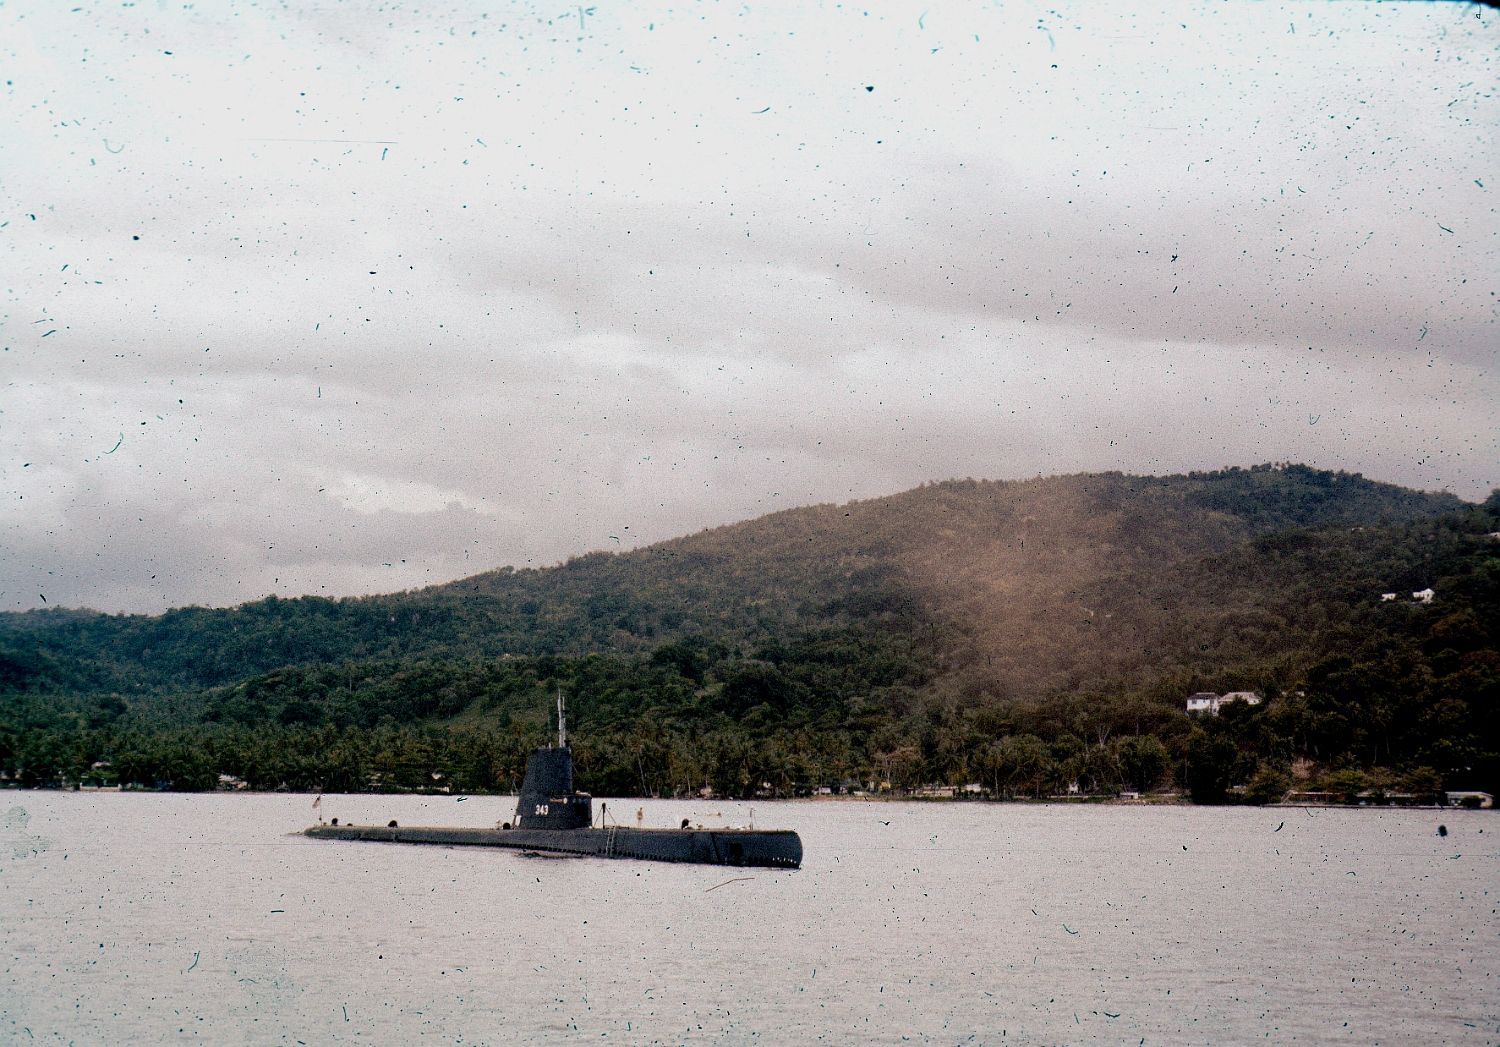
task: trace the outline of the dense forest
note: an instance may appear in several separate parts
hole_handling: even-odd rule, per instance
[[[31,787],[105,783],[201,791],[231,779],[257,789],[514,791],[529,750],[546,739],[555,694],[567,696],[580,786],[600,795],[799,795],[821,788],[903,791],[976,782],[995,797],[1046,797],[1074,785],[1084,794],[1179,791],[1202,803],[1269,802],[1296,785],[1346,796],[1494,787],[1500,777],[1500,540],[1500,492],[1479,506],[1295,465],[1173,477],[1077,476],[1005,484],[950,480],[886,499],[794,510],[620,555],[592,554],[542,571],[499,571],[418,592],[348,600],[265,600],[225,610],[189,608],[150,618],[65,610],[0,616],[0,782]],[[1206,717],[1183,713],[1185,696],[1200,691],[1255,690],[1265,701]]]

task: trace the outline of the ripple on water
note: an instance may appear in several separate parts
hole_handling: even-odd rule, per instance
[[[539,861],[506,851],[318,842],[287,835],[314,819],[310,796],[19,792],[0,829],[0,923],[7,968],[0,990],[1,1040],[35,1042],[494,1043],[600,1042],[1363,1043],[1496,1043],[1499,957],[1490,812],[1442,812],[1450,835],[1438,837],[1436,812],[827,802],[754,804],[756,825],[798,829],[807,855],[799,872],[759,870],[728,882],[723,868],[595,860]],[[325,796],[322,813],[361,823],[488,825],[511,817],[514,801],[497,798]],[[650,825],[749,821],[748,804],[629,800]]]

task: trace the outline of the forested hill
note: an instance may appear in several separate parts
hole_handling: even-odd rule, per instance
[[[269,599],[226,610],[187,609],[152,618],[63,611],[0,615],[0,785],[92,783],[211,789],[226,775],[260,789],[514,790],[530,747],[544,742],[554,695],[568,695],[580,786],[604,795],[795,794],[819,787],[985,782],[994,796],[1045,796],[1075,784],[1085,792],[1183,789],[1199,802],[1274,801],[1298,778],[1344,795],[1500,787],[1500,491],[1480,506],[1294,465],[1160,478],[1086,475],[1006,483],[947,481],[879,500],[798,509],[617,555],[591,554],[550,569],[494,572],[418,592],[357,599]],[[1256,691],[1265,701],[1204,719],[1184,714],[1183,697],[1196,691]]]
[[[265,599],[228,609],[184,608],[159,616],[107,615],[69,609],[0,614],[0,686],[80,692],[176,692],[226,684],[283,666],[445,657],[643,652],[680,638],[750,652],[814,629],[840,628],[896,615],[945,629],[941,652],[962,685],[1006,697],[1037,695],[1127,673],[1150,673],[1173,645],[1181,646],[1179,616],[1162,614],[1162,606],[1205,587],[1177,575],[1182,565],[1277,531],[1330,525],[1371,526],[1454,512],[1465,504],[1450,494],[1416,492],[1350,475],[1292,465],[1163,477],[1087,474],[1012,482],[947,481],[878,499],[794,509],[620,554],[592,553],[547,569],[495,571],[419,591],[364,598]]]

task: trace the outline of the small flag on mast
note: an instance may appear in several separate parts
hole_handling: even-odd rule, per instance
[[[322,798],[321,794],[312,802],[312,808],[316,809],[320,807]]]

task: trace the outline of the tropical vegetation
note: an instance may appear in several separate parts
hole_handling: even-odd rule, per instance
[[[908,793],[930,786],[973,786],[996,798],[1179,792],[1201,803],[1276,801],[1293,787],[1374,802],[1450,789],[1495,789],[1500,772],[1500,492],[1479,506],[1301,466],[1265,466],[1175,477],[1079,476],[1005,484],[950,480],[886,499],[790,511],[620,555],[591,554],[547,570],[502,570],[417,592],[344,600],[270,598],[229,609],[187,608],[152,617],[69,610],[0,615],[0,782],[28,787],[102,785],[205,791],[228,783],[256,789],[514,791],[530,748],[545,743],[557,694],[567,698],[580,786],[600,795],[796,795],[821,790]],[[1197,691],[1255,691],[1261,703],[1228,703],[1217,717],[1185,714],[1184,697]]]

